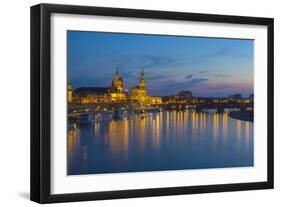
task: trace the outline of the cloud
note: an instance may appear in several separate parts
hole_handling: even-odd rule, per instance
[[[214,56],[212,57],[217,56],[225,56],[231,54],[232,54],[233,51],[231,47],[224,47],[218,50],[218,51],[214,53],[209,55],[210,56]]]
[[[198,74],[199,76],[202,75],[209,77],[217,77],[215,78],[223,77],[221,78],[226,77],[227,77],[231,76],[229,74],[217,73],[216,74],[215,70],[202,70],[204,71],[199,71]]]
[[[212,75],[215,77],[229,77],[231,75],[226,74],[222,74],[216,73]]]
[[[204,74],[212,72],[212,70],[204,70],[197,72],[200,74]]]
[[[192,86],[200,84],[204,82],[207,82],[208,80],[208,78],[196,78],[192,79],[189,81],[185,83],[189,86]]]
[[[94,86],[101,87],[109,87],[111,83],[111,80],[109,78],[105,77],[96,77],[94,78],[90,77],[86,77],[83,79],[77,78],[69,79],[69,81],[73,86],[73,88],[82,87],[90,87]]]
[[[180,82],[172,80],[169,81],[166,85],[166,87],[177,88],[180,90],[187,89],[185,88],[190,88],[203,83],[207,82],[210,79],[206,78],[193,78],[193,79],[186,81]]]
[[[184,90],[189,90],[193,91],[194,89],[202,87],[202,86],[207,84],[208,80],[207,78],[194,78],[189,80],[183,81],[178,81],[170,79],[168,80],[160,80],[158,84],[157,85],[149,83],[149,94],[154,95],[161,95],[161,96],[177,94],[181,91]]]
[[[156,75],[152,76],[146,76],[145,79],[148,80],[157,80],[166,78],[166,76],[162,75]]]
[[[144,55],[146,56],[142,56],[141,61],[142,67],[146,68],[150,68],[163,66],[173,64],[171,63],[175,62],[175,60],[169,57],[161,56],[156,56],[148,55]]]
[[[184,77],[187,79],[190,79],[195,75],[191,74]]]
[[[214,52],[213,53],[205,54],[199,57],[202,58],[217,57],[225,56],[233,54],[233,48],[231,47],[224,47],[222,48],[221,48]]]
[[[252,84],[248,84],[238,83],[240,84],[234,83],[229,84],[219,83],[210,83],[208,84],[199,86],[201,87],[199,88],[193,88],[195,89],[191,92],[194,92],[195,95],[202,96],[218,96],[218,94],[223,97],[227,97],[232,94],[239,93],[240,93],[245,97],[249,96],[249,94],[253,93],[253,86]]]

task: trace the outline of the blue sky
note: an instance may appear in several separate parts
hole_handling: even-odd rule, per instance
[[[254,40],[191,37],[159,35],[126,34],[114,33],[67,31],[67,41],[68,81],[71,82],[74,88],[85,86],[93,86],[102,87],[110,86],[117,65],[124,82],[125,88],[129,89],[138,84],[141,68],[144,69],[148,92],[151,95],[169,95],[176,94],[181,90],[191,90],[195,96],[218,96],[222,97],[237,93],[247,96],[253,92],[253,54]]]

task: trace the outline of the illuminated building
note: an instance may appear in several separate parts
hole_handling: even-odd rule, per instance
[[[140,80],[139,83],[139,85],[132,88],[131,91],[132,92],[131,97],[133,99],[137,99],[135,100],[140,99],[138,100],[145,98],[147,96],[146,87],[146,83],[144,77],[144,73],[142,69]]]
[[[69,83],[67,89],[68,89],[67,93],[68,97],[67,95],[68,101],[70,104],[72,101],[72,92],[73,94],[72,85],[70,84]]]
[[[121,76],[120,76],[118,72],[118,68],[116,68],[116,72],[113,82],[112,80],[112,85],[109,90],[110,98],[111,98],[110,101],[113,102],[125,102],[126,100],[126,94],[124,92],[123,84],[123,80]]]
[[[157,104],[161,104],[162,102],[162,98],[158,96],[149,96],[147,95],[146,82],[144,76],[144,72],[142,69],[139,84],[139,85],[132,88],[131,91],[130,100],[134,102],[135,101],[139,102],[142,105],[146,105],[153,104],[151,105]]]
[[[118,68],[116,68],[116,72],[114,78],[110,87],[82,87],[75,89],[73,93],[75,97],[75,101],[79,103],[85,103],[83,104],[92,103],[125,103],[136,102],[142,105],[149,105],[162,104],[162,97],[158,96],[149,96],[147,93],[146,82],[144,76],[144,72],[142,69],[139,84],[131,89],[131,94],[128,94],[124,87],[124,83],[122,78],[118,71]],[[69,103],[74,102],[69,99],[68,99]],[[72,86],[71,89],[72,92]]]
[[[108,94],[109,88],[110,87],[82,87],[74,90],[74,95],[76,99],[77,97],[78,102],[83,103],[100,103],[109,102],[110,100],[110,95]]]
[[[120,76],[118,72],[118,68],[116,68],[116,72],[114,80],[112,81],[112,85],[110,89],[111,91],[109,92],[116,93],[120,93],[120,94],[124,92],[123,85],[123,80],[121,76]]]

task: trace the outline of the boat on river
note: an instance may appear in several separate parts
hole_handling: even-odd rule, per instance
[[[118,119],[116,120],[121,119],[127,118],[133,115],[134,115],[134,111],[130,109],[127,110],[123,109],[117,109],[119,110],[115,110],[112,117],[114,119]]]
[[[107,120],[112,118],[112,114],[109,112],[103,111],[105,112],[92,112],[84,113],[80,114],[80,115],[77,119],[77,123],[80,124],[86,124],[94,122],[99,121]]]
[[[94,117],[93,113],[89,113],[91,112],[87,113],[84,113],[80,114],[80,115],[77,119],[77,123],[80,124],[87,124],[93,122],[94,118]]]

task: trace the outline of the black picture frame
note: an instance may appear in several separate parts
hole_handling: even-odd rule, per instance
[[[30,38],[31,46],[31,129],[31,150],[30,155],[31,159],[30,190],[30,199],[35,202],[42,203],[65,202],[125,198],[187,194],[234,191],[261,189],[271,189],[274,185],[274,149],[273,145],[274,117],[273,101],[274,89],[273,59],[274,45],[274,20],[269,18],[221,15],[186,13],[161,11],[143,10],[112,8],[81,6],[46,4],[40,4],[31,7],[31,34]],[[50,15],[53,13],[59,13],[124,17],[144,18],[187,21],[202,22],[212,22],[257,25],[263,25],[267,26],[267,39],[268,43],[267,52],[267,72],[268,76],[267,85],[267,91],[268,95],[267,100],[267,111],[268,115],[267,120],[267,181],[263,182],[256,182],[228,184],[192,186],[129,190],[98,192],[91,192],[67,194],[51,194],[50,174],[51,166],[50,152],[51,146],[50,140],[51,118],[50,102],[51,100],[50,81],[51,77],[50,70],[50,34],[51,30],[50,23]]]

